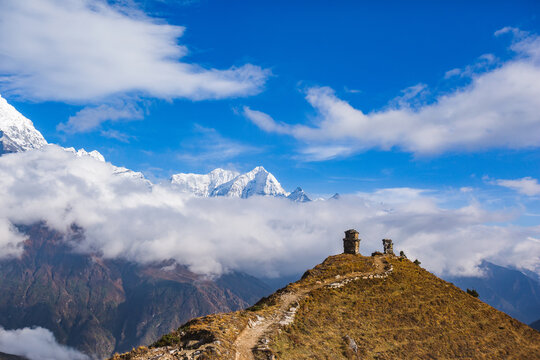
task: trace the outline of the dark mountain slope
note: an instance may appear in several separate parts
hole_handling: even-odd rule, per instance
[[[0,261],[0,325],[7,329],[40,326],[51,330],[59,342],[76,348],[87,353],[105,357],[116,351],[125,351],[140,344],[155,341],[159,335],[170,331],[191,318],[208,314],[241,309],[270,291],[264,284],[255,278],[240,274],[230,274],[216,282],[192,273],[187,268],[166,263],[141,266],[129,262],[114,260],[104,260],[96,256],[76,254],[64,243],[64,235],[40,225],[19,228],[30,237],[24,244],[24,255],[19,259]],[[79,229],[74,228],[73,239],[83,235]]]

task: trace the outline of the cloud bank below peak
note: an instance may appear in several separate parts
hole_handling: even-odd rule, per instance
[[[0,75],[0,89],[27,99],[41,101],[51,100],[84,103],[101,100],[107,96],[137,93],[152,97],[163,98],[214,99],[255,94],[261,91],[269,71],[251,64],[220,70],[180,61],[188,52],[186,47],[178,44],[178,39],[183,35],[184,27],[171,25],[150,17],[136,9],[113,5],[103,0],[34,0],[24,1],[9,0],[0,2]]]
[[[481,151],[496,148],[522,149],[540,147],[540,37],[505,27],[495,35],[512,33],[515,39],[511,47],[516,57],[497,67],[474,74],[469,68],[470,83],[449,93],[437,96],[432,103],[417,103],[425,90],[423,85],[412,87],[404,91],[404,95],[384,109],[367,113],[355,108],[345,100],[340,99],[330,87],[313,87],[306,90],[306,100],[318,113],[313,125],[296,124],[292,125],[275,121],[270,115],[245,107],[243,114],[263,131],[293,136],[302,143],[301,151],[308,160],[325,160],[375,148],[387,151],[395,148],[418,155],[434,155],[446,152],[460,152]]]
[[[117,167],[88,156],[79,157],[52,144],[36,150],[5,155],[0,158],[0,249],[2,258],[22,255],[25,236],[17,231],[16,225],[30,225],[43,220],[49,227],[68,234],[66,241],[78,252],[96,254],[105,258],[120,258],[141,263],[173,259],[198,273],[218,275],[231,270],[243,271],[255,275],[273,276],[296,274],[318,263],[328,255],[341,252],[341,238],[345,229],[356,228],[362,233],[362,252],[368,254],[381,248],[381,238],[394,238],[398,250],[403,249],[411,258],[419,258],[426,268],[439,274],[477,274],[480,262],[485,259],[501,265],[511,265],[540,273],[540,228],[509,225],[512,215],[484,210],[480,204],[472,202],[459,207],[445,208],[427,189],[396,188],[355,195],[343,195],[339,200],[298,203],[282,198],[256,196],[245,199],[225,197],[203,198],[184,194],[165,184],[149,187],[143,180],[133,177],[117,176]],[[69,236],[72,223],[84,228],[84,239]]]

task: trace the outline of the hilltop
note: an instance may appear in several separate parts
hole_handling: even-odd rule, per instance
[[[141,347],[123,355],[115,355],[114,360],[173,359],[335,359],[339,358],[360,359],[433,358],[534,359],[540,358],[540,333],[464,292],[452,284],[442,280],[407,259],[388,255],[366,256],[347,254],[328,257],[323,263],[306,272],[300,280],[263,299],[249,309],[231,313],[211,315],[195,319],[163,337],[149,348]]]

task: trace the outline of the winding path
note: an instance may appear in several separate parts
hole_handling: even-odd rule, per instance
[[[293,291],[281,294],[280,301],[280,306],[271,314],[265,318],[258,316],[255,321],[250,321],[246,327],[241,332],[234,343],[236,351],[235,360],[254,360],[253,350],[257,347],[264,335],[279,327],[292,323],[295,313],[298,308],[298,303],[311,291],[327,286],[336,288],[342,286],[351,281],[361,279],[373,278],[373,276],[385,277],[392,269],[385,271],[384,266],[387,261],[382,257],[378,256],[374,258],[375,271],[360,273],[361,272],[352,273],[336,278],[327,279],[315,285]]]

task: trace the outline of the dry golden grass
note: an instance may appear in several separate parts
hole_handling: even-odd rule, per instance
[[[389,259],[395,270],[387,279],[359,280],[337,289],[324,288],[312,291],[302,302],[293,324],[273,338],[270,347],[278,359],[338,359],[342,358],[385,359],[540,359],[540,333],[469,295],[453,285],[442,280],[407,260]],[[357,353],[351,350],[344,336],[353,338],[358,346]]]

